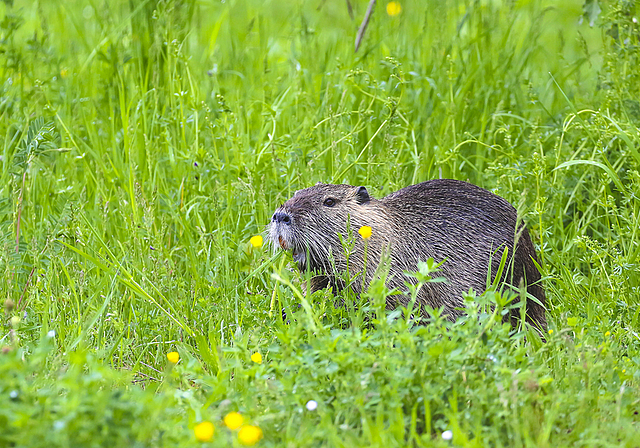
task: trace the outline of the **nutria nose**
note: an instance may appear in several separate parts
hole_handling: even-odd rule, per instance
[[[286,212],[278,211],[273,215],[272,220],[275,222],[279,223],[283,223],[289,225],[291,224],[291,218]]]

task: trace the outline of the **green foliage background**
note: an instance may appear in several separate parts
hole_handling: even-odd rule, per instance
[[[354,37],[368,2],[352,0],[354,20],[345,1],[185,1],[15,1],[0,2],[0,292],[5,302],[0,338],[0,446],[190,446],[196,443],[192,429],[202,419],[216,422],[215,446],[239,443],[219,422],[226,412],[236,409],[264,430],[264,446],[547,446],[554,445],[635,446],[639,437],[640,225],[640,7],[636,2],[403,0],[401,15],[389,17],[383,1],[377,5],[360,50],[354,53]],[[418,326],[377,306],[385,299],[382,288],[371,291],[371,321],[363,323],[363,309],[337,308],[326,292],[300,299],[288,257],[250,248],[249,237],[262,232],[274,209],[296,190],[320,181],[364,185],[378,198],[407,185],[438,177],[468,180],[509,199],[525,217],[540,255],[548,301],[551,334],[545,344],[495,323],[485,305],[502,301],[498,292],[468,301],[470,317],[452,325],[436,316],[428,326]],[[177,349],[182,358],[178,366],[167,366],[166,353]],[[248,359],[255,350],[264,354],[263,365]],[[311,398],[320,404],[316,412],[304,409]],[[440,438],[446,429],[454,431],[451,443]]]

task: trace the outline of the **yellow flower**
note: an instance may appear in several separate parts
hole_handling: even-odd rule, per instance
[[[214,425],[210,422],[206,421],[199,424],[194,427],[194,433],[197,440],[203,442],[207,442],[211,440],[214,434],[215,430]]]
[[[262,364],[262,355],[258,352],[256,352],[251,355],[251,360],[254,362],[258,364]]]
[[[174,351],[175,352],[169,352],[167,355],[168,360],[172,363],[175,364],[179,361],[180,358],[179,353]]]
[[[263,433],[261,429],[256,426],[248,425],[241,428],[238,435],[239,439],[241,443],[248,446],[252,446],[256,444],[259,440],[263,438]]]
[[[554,331],[553,329],[549,329],[548,332],[549,335],[552,335]]]
[[[258,248],[262,246],[263,244],[263,238],[261,235],[257,235],[250,238],[250,242],[254,248]]]
[[[68,70],[65,68],[61,70],[60,73],[61,78],[65,79],[68,75]]]
[[[361,226],[358,232],[362,237],[363,239],[368,240],[371,236],[372,232],[372,228],[369,226]]]
[[[388,15],[392,17],[394,17],[400,14],[402,10],[402,8],[399,2],[392,1],[388,3],[387,2],[386,10]]]
[[[606,337],[610,336],[611,333],[609,332],[611,331],[607,331],[604,336]]]
[[[238,429],[242,425],[244,420],[242,416],[242,415],[237,412],[230,412],[225,416],[223,420],[225,424],[229,429],[234,430]]]

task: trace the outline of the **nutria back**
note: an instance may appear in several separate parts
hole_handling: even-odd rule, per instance
[[[527,292],[537,300],[527,300],[527,321],[542,330],[546,329],[545,296],[537,266],[537,257],[527,230],[518,220],[516,210],[509,202],[486,190],[466,182],[444,179],[429,181],[407,187],[378,200],[370,196],[365,187],[345,185],[318,184],[298,192],[274,212],[269,228],[269,237],[273,244],[291,252],[300,269],[318,274],[312,281],[312,291],[329,286],[339,290],[343,287],[339,278],[348,269],[351,277],[361,274],[364,269],[365,242],[357,237],[348,261],[339,235],[348,235],[348,224],[356,230],[365,225],[372,229],[366,253],[366,285],[370,282],[383,254],[390,253],[390,271],[387,280],[387,287],[406,292],[405,282],[415,283],[416,279],[404,273],[418,271],[417,263],[432,258],[437,262],[444,261],[438,275],[447,278],[448,283],[427,283],[419,292],[418,299],[420,303],[442,308],[452,321],[463,312],[463,294],[472,288],[479,293],[485,292],[489,271],[493,280],[498,269],[504,248],[508,248],[508,260],[502,280],[518,289],[523,282],[527,287]],[[408,295],[395,295],[388,298],[389,307],[408,304]],[[350,284],[356,294],[361,293],[362,281]]]

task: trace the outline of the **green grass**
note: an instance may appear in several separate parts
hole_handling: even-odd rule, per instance
[[[195,446],[194,425],[207,420],[216,424],[213,446],[237,445],[236,434],[224,428],[220,418],[236,409],[265,432],[259,446],[636,446],[640,436],[640,70],[640,7],[629,1],[605,2],[592,27],[578,19],[594,2],[402,1],[402,14],[390,18],[379,1],[359,52],[354,53],[355,34],[368,2],[351,0],[356,20],[350,18],[345,1],[196,1],[30,2],[0,2],[0,292],[5,302],[0,347],[0,446]],[[365,308],[337,307],[327,291],[303,298],[289,257],[250,247],[249,238],[262,232],[274,209],[296,191],[320,181],[364,185],[378,198],[407,185],[442,176],[471,181],[508,199],[524,216],[540,255],[551,332],[545,344],[496,323],[486,305],[503,301],[498,293],[468,299],[470,318],[451,324],[435,316],[423,326],[382,310],[384,288],[373,289]],[[178,351],[182,360],[175,366],[167,365],[167,352]],[[265,358],[260,366],[249,359],[258,350]],[[318,410],[306,411],[307,401],[317,400]],[[441,438],[445,430],[454,431],[451,443]]]

